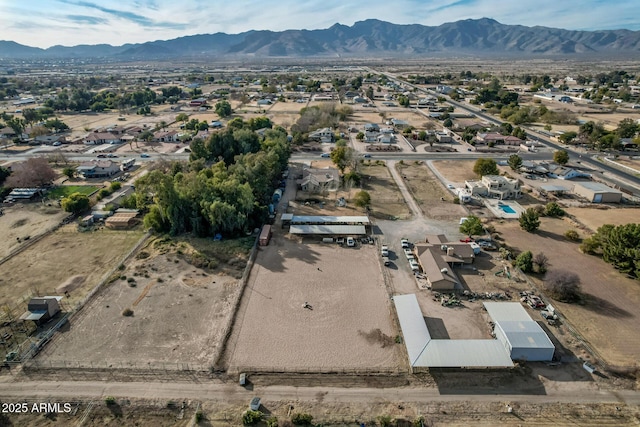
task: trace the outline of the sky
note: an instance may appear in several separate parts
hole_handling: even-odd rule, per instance
[[[188,35],[222,32],[232,34],[251,30],[322,29],[337,23],[348,25],[367,19],[378,19],[398,24],[418,24],[434,26],[463,19],[492,18],[504,24],[537,25],[574,30],[627,29],[640,31],[640,1],[636,0],[321,0],[49,0],[0,0],[0,40],[8,40],[29,46],[45,48],[55,45],[102,44],[118,45],[156,40],[166,40]]]

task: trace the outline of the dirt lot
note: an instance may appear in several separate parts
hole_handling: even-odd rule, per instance
[[[393,342],[398,332],[391,322],[391,308],[389,299],[384,287],[376,247],[372,245],[360,245],[350,248],[308,240],[291,239],[277,232],[269,245],[260,249],[245,291],[227,356],[231,370],[239,368],[252,368],[320,370],[379,368],[399,368],[402,361],[402,346]],[[303,308],[305,302],[309,303],[312,308]]]
[[[80,315],[71,321],[69,330],[58,335],[39,357],[44,364],[51,363],[55,366],[64,361],[76,361],[82,366],[145,366],[149,364],[195,364],[201,367],[211,366],[220,350],[224,330],[239,290],[238,280],[216,269],[213,273],[207,266],[203,269],[193,266],[200,257],[189,257],[190,246],[185,244],[169,247],[156,239],[140,251],[138,256],[121,271],[121,276],[107,287],[84,308]],[[132,316],[123,316],[125,308],[134,311]],[[247,256],[241,252],[240,257]]]
[[[83,298],[96,284],[104,274],[112,268],[143,235],[142,231],[112,231],[104,229],[91,232],[78,232],[75,224],[70,224],[43,238],[38,242],[12,258],[2,265],[3,274],[0,280],[0,303],[14,306],[30,296],[34,291],[42,295],[61,295],[66,289],[71,295],[63,301],[72,307]]]
[[[564,232],[572,227],[568,220],[542,218],[540,230],[532,234],[522,231],[516,221],[495,222],[496,229],[500,232],[508,245],[519,250],[531,250],[535,253],[543,251],[550,260],[549,270],[564,269],[574,272],[580,277],[584,300],[582,304],[566,304],[554,301],[554,304],[569,320],[607,363],[617,366],[632,366],[637,363],[637,357],[640,352],[640,340],[636,339],[638,320],[640,313],[640,296],[637,282],[626,278],[599,258],[579,253],[578,244],[567,241],[563,236]],[[578,355],[587,356],[577,348]]]
[[[434,166],[446,179],[455,183],[459,186],[463,186],[465,180],[470,180],[477,179],[477,175],[473,171],[473,166],[475,161],[471,160],[467,161],[463,160],[440,160],[432,162]]]
[[[425,216],[436,219],[457,219],[466,214],[465,209],[459,205],[453,204],[453,193],[447,190],[443,185],[424,164],[423,162],[405,162],[404,164],[396,163],[396,167],[400,174],[403,178],[409,190]]]
[[[601,226],[605,224],[621,225],[638,222],[640,217],[640,209],[636,208],[615,209],[615,208],[608,209],[604,207],[602,208],[566,208],[567,213],[573,216],[581,223],[594,232]]]
[[[392,217],[400,219],[406,219],[410,217],[411,213],[389,171],[384,163],[380,164],[376,162],[365,161],[361,166],[360,170],[362,174],[362,189],[370,193],[371,197],[371,208],[373,216],[381,218],[388,218]]]
[[[24,243],[24,238],[27,236],[33,238],[45,232],[61,222],[68,214],[57,207],[48,207],[38,203],[18,203],[11,206],[4,206],[1,208],[5,214],[0,217],[0,236],[4,236],[0,241],[0,258],[4,257]],[[19,237],[22,243],[17,240]]]

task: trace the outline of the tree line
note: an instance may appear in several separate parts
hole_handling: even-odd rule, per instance
[[[228,129],[214,134],[207,140],[195,139],[192,144],[192,154],[188,163],[173,162],[163,165],[136,181],[136,194],[126,202],[138,208],[149,208],[144,220],[145,225],[159,232],[172,234],[191,233],[200,236],[211,236],[219,233],[229,236],[239,235],[263,224],[268,217],[268,206],[281,174],[288,162],[290,151],[286,133],[282,128],[267,131],[262,139],[250,129]]]

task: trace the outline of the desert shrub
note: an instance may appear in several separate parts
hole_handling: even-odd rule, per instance
[[[195,414],[195,419],[196,423],[199,423],[204,420],[204,413],[201,411],[197,411]]]
[[[109,406],[114,405],[116,404],[116,400],[115,397],[111,396],[107,396],[106,398],[105,396],[105,404]]]
[[[548,257],[542,252],[540,252],[533,257],[533,264],[536,265],[538,273],[542,274],[546,273],[549,262]]]
[[[580,279],[577,274],[566,270],[555,270],[548,273],[545,282],[548,291],[551,296],[556,299],[563,302],[574,302],[580,300]]]
[[[267,427],[279,427],[279,423],[277,418],[276,417],[272,417],[268,419],[266,423]]]
[[[551,202],[546,205],[544,209],[544,213],[546,216],[553,217],[559,217],[564,216],[565,212],[556,202]]]
[[[164,281],[160,276],[158,279],[157,277],[157,282],[160,283],[162,283]]]
[[[292,421],[294,425],[310,425],[312,424],[313,416],[309,414],[305,413],[294,413],[291,417],[291,421]]]
[[[565,238],[566,238],[571,241],[579,241],[580,239],[580,237],[577,231],[571,229],[571,230],[566,231],[564,234]]]
[[[261,421],[263,416],[262,412],[258,411],[249,410],[245,412],[244,411],[242,418],[243,425],[254,425]]]
[[[122,315],[126,317],[130,317],[133,316],[134,312],[129,308],[127,308],[123,310]]]
[[[136,256],[137,259],[145,259],[149,257],[151,255],[148,252],[144,251],[140,251]]]
[[[382,416],[378,416],[377,420],[379,425],[382,427],[390,427],[392,424],[392,419],[390,416],[386,415],[380,415]]]
[[[124,264],[120,264],[118,267],[118,269],[122,271],[122,270],[126,269],[125,268]]]
[[[134,281],[136,280],[132,277],[128,277],[130,278],[127,278],[127,282],[130,283],[136,282]]]

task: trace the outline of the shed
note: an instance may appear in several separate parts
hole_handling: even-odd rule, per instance
[[[623,193],[621,191],[607,186],[607,185],[597,182],[578,182],[574,185],[573,192],[576,194],[585,198],[592,203],[621,203]]]
[[[268,245],[269,242],[272,235],[272,231],[271,226],[267,224],[263,226],[261,233],[259,237],[259,244],[260,246],[264,246]]]
[[[482,303],[495,324],[494,331],[496,337],[509,352],[511,358],[515,360],[540,361],[551,361],[555,351],[555,347],[545,332],[537,322],[533,321],[522,305],[517,302],[487,302]]]
[[[19,318],[22,320],[31,320],[39,324],[44,323],[56,315],[57,313],[61,311],[59,301],[63,298],[60,296],[46,296],[42,297],[36,297],[31,299],[28,304],[27,311]]]

